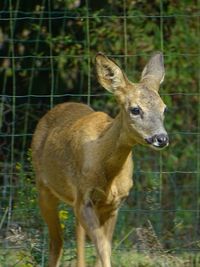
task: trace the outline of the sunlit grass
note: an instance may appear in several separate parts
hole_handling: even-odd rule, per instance
[[[118,250],[113,253],[112,258],[112,266],[115,267],[200,267],[200,254],[189,254],[173,255],[169,254],[157,255],[151,255],[144,253],[139,253],[134,250],[124,251],[126,250]],[[3,267],[44,267],[40,262],[36,262],[32,253],[33,252],[23,249],[5,249],[0,251],[0,266]],[[66,249],[62,258],[61,267],[76,267],[76,258],[74,249]],[[93,247],[87,247],[86,250],[87,267],[94,267],[95,259],[95,253]]]

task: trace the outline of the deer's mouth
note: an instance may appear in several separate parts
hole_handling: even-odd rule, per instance
[[[165,149],[168,145],[167,143],[166,145],[161,147],[162,146],[150,145],[150,147],[154,150],[159,151]]]

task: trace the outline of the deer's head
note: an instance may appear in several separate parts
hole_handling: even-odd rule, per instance
[[[169,142],[168,136],[163,124],[166,107],[158,93],[159,87],[164,79],[165,72],[164,70],[163,55],[159,51],[152,56],[142,72],[140,83],[132,83],[118,65],[114,61],[109,59],[101,53],[97,54],[96,59],[96,66],[98,79],[101,85],[110,92],[112,92],[116,97],[122,111],[124,128],[129,139],[134,144],[135,142],[148,145],[155,149],[161,149],[167,146]]]

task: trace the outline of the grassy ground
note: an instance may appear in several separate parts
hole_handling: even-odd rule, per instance
[[[178,255],[167,253],[159,241],[151,225],[145,228],[139,228],[134,232],[138,234],[138,239],[134,242],[135,246],[131,243],[126,246],[123,242],[127,236],[126,236],[120,241],[113,241],[112,262],[112,267],[200,267],[200,250],[198,249],[195,251],[199,252],[195,254],[189,251],[188,253]],[[13,226],[12,228],[6,236],[0,238],[0,267],[45,267],[48,259],[48,244],[47,231],[42,232],[34,230],[32,233],[24,231],[19,227]],[[61,267],[76,267],[76,248],[75,240],[68,240],[68,244],[66,241],[65,246],[69,247],[65,247],[61,263]],[[86,257],[87,267],[94,267],[96,251],[88,240],[86,250]],[[6,245],[9,248],[5,248]],[[130,249],[126,249],[127,246]],[[138,248],[141,252],[138,252]]]
[[[187,254],[177,256],[167,255],[166,254],[160,255],[150,255],[141,253],[137,253],[133,250],[134,251],[115,251],[113,254],[112,261],[113,267],[200,267],[200,254],[197,255]],[[41,267],[44,265],[41,263],[36,263],[35,257],[33,253],[29,251],[18,249],[9,249],[5,250],[1,250],[0,257],[0,267]],[[61,267],[75,267],[75,252],[71,250],[66,250],[62,259]],[[95,259],[94,256],[94,252],[92,248],[87,248],[87,267],[93,267]]]
[[[120,241],[113,241],[112,262],[112,267],[200,267],[200,251],[195,254],[189,253],[174,255],[176,254],[170,254],[165,251],[157,237],[150,223],[149,226],[145,228],[139,228],[135,231],[138,236],[134,247],[130,243],[128,251],[122,243],[125,239],[128,235],[127,235]],[[18,226],[13,226],[7,235],[0,237],[0,267],[45,267],[48,259],[48,244],[47,231],[42,232],[34,230],[32,233],[24,231]],[[61,267],[76,267],[76,249],[75,240],[68,240],[68,248],[65,247],[61,263]],[[94,248],[88,240],[86,250],[86,257],[87,267],[94,267],[96,253]],[[137,252],[138,249],[145,253]],[[5,248],[6,245],[9,248]]]

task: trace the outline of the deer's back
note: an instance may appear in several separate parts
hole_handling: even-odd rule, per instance
[[[94,112],[89,106],[83,104],[75,103],[63,103],[56,106],[44,115],[39,122],[36,128],[33,139],[32,146],[33,154],[33,158],[34,160],[34,156],[40,156],[45,144],[45,142],[49,134],[55,129],[61,129],[64,127],[70,128],[74,123],[82,117]]]

